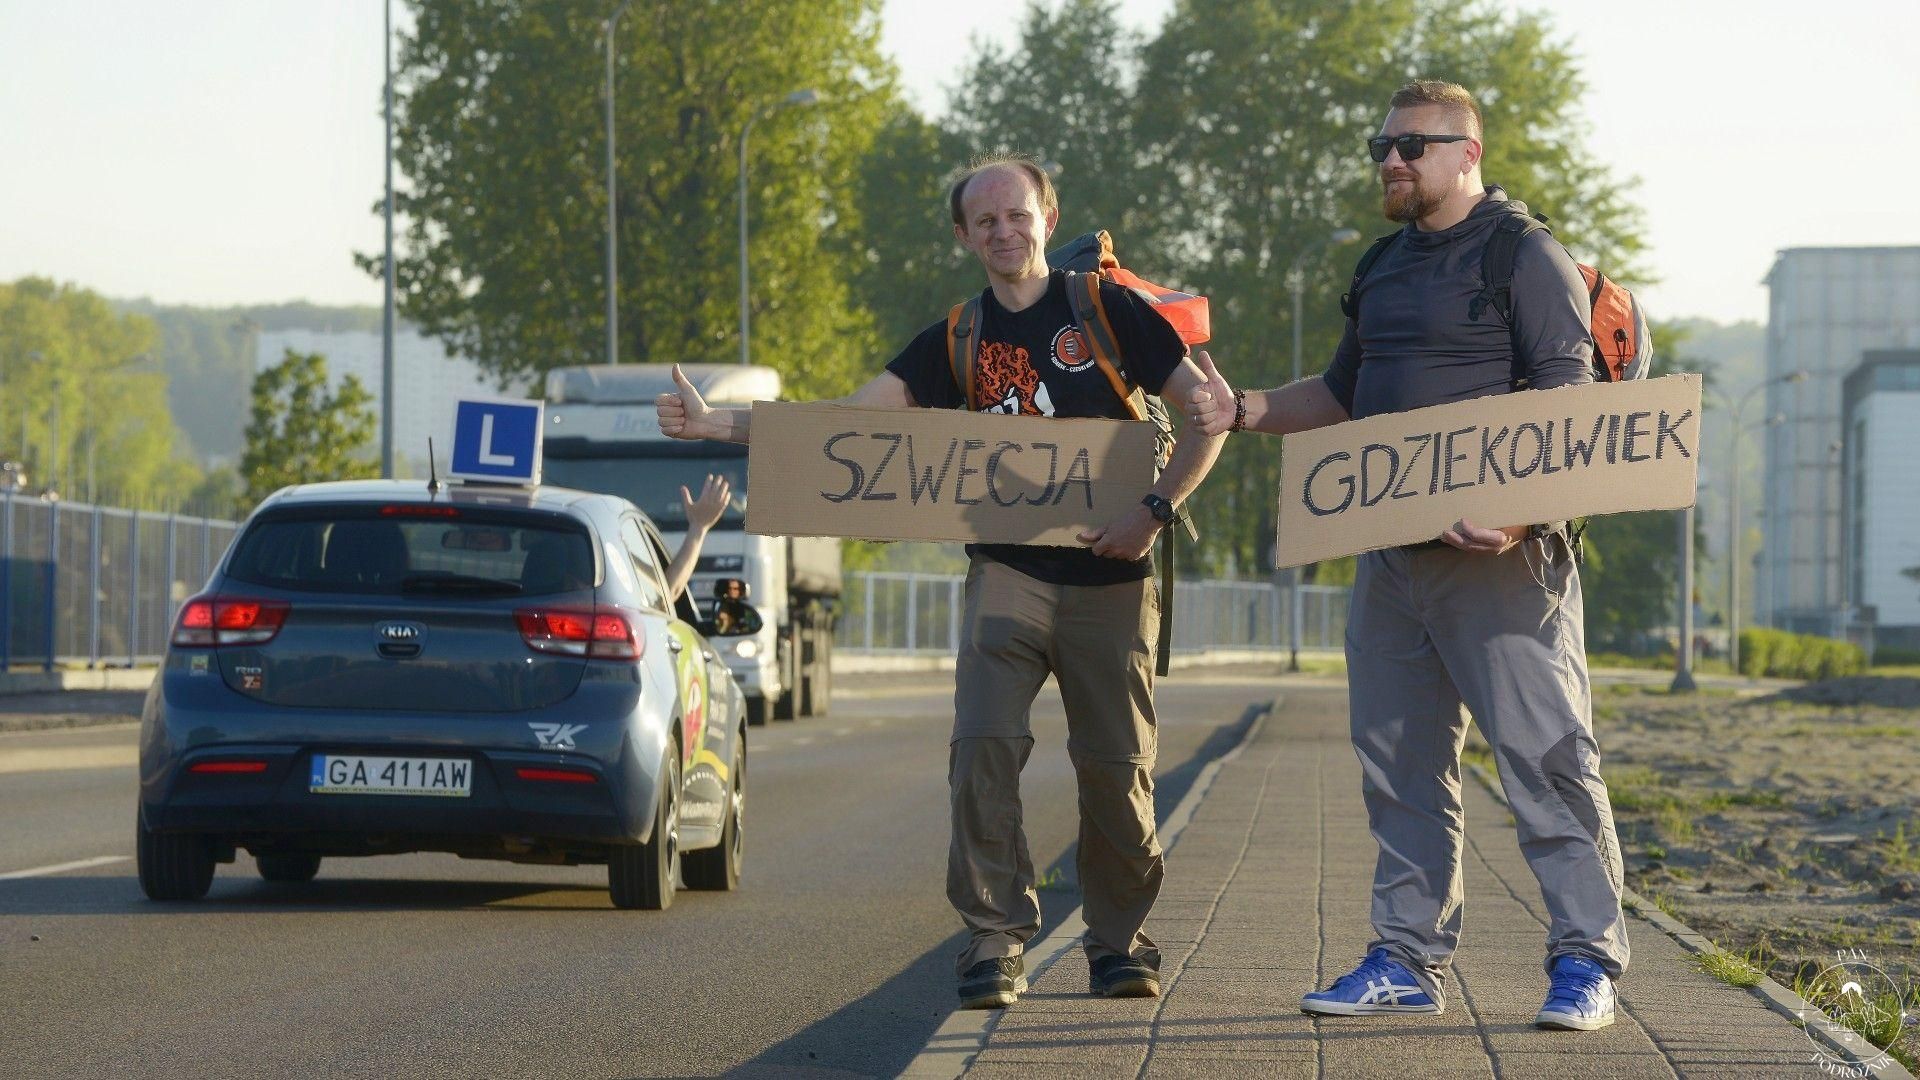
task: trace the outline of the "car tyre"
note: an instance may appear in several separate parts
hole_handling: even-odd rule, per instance
[[[258,854],[255,859],[260,877],[266,881],[276,883],[300,884],[313,881],[321,864],[321,855],[294,852]]]
[[[621,909],[664,910],[669,907],[680,881],[680,854],[678,850],[678,814],[680,798],[680,775],[678,747],[670,744],[659,773],[653,828],[646,843],[615,846],[609,854],[608,867],[609,890],[612,903]]]
[[[743,868],[743,846],[744,802],[746,791],[746,748],[745,735],[743,731],[737,733],[730,778],[731,784],[730,803],[720,844],[713,848],[683,854],[683,870],[689,889],[708,891],[733,891],[739,887]]]
[[[748,726],[765,726],[768,720],[768,714],[767,701],[765,696],[755,696],[745,697],[745,707]]]
[[[203,834],[183,833],[157,833],[146,827],[143,812],[137,819],[136,861],[139,881],[145,896],[154,901],[184,901],[201,899],[208,893],[215,869],[215,851],[212,837]]]

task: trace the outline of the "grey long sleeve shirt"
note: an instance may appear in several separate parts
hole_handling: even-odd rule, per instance
[[[1511,391],[1516,348],[1524,361],[1529,386],[1538,390],[1592,381],[1588,294],[1578,268],[1562,246],[1543,229],[1526,236],[1517,247],[1511,291],[1513,328],[1490,305],[1476,322],[1469,317],[1470,304],[1482,288],[1481,261],[1486,243],[1503,214],[1527,212],[1523,203],[1508,199],[1499,187],[1488,187],[1488,197],[1457,226],[1430,234],[1409,223],[1370,270],[1358,293],[1359,319],[1350,321],[1323,380],[1354,419]]]

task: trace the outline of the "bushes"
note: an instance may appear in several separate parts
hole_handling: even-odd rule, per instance
[[[1846,641],[1763,628],[1750,628],[1740,631],[1740,672],[1748,676],[1766,676],[1815,680],[1858,674],[1865,670],[1865,655],[1861,648]]]

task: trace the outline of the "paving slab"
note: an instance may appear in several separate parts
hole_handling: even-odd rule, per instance
[[[1633,964],[1619,988],[1621,1006],[1614,1026],[1591,1033],[1540,1031],[1530,1022],[1545,993],[1546,924],[1536,882],[1519,851],[1508,810],[1480,784],[1467,781],[1466,920],[1444,1015],[1315,1018],[1297,1010],[1301,993],[1325,985],[1360,959],[1371,937],[1368,896],[1375,855],[1359,790],[1359,769],[1348,739],[1344,693],[1312,688],[1291,692],[1191,796],[1196,802],[1167,851],[1167,897],[1146,928],[1165,951],[1162,998],[1112,1002],[1088,996],[1086,962],[1076,943],[1064,937],[1034,947],[1032,989],[1017,1005],[972,1023],[971,1033],[916,1063],[911,1075],[1218,1077],[1654,1077],[1658,1078],[1820,1076],[1817,1049],[1769,989],[1734,989],[1699,971],[1690,958],[1706,944],[1657,913],[1630,913]],[[1854,1075],[1912,1079],[1895,1063]]]

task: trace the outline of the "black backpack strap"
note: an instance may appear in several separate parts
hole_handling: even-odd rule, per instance
[[[951,309],[948,318],[948,358],[956,387],[961,391],[965,408],[970,411],[976,408],[974,397],[974,373],[979,341],[982,304],[981,297],[977,295]]]
[[[1390,244],[1401,234],[1396,232],[1376,239],[1361,256],[1353,273],[1349,289],[1340,299],[1341,310],[1347,319],[1357,319],[1359,290],[1363,280],[1382,256]]]
[[[1506,215],[1495,227],[1484,248],[1481,267],[1483,287],[1470,303],[1468,314],[1473,321],[1479,321],[1489,306],[1512,327],[1512,306],[1511,289],[1518,246],[1525,237],[1536,231],[1551,230],[1545,222],[1523,213],[1514,212]],[[1510,380],[1514,389],[1523,389],[1527,383],[1525,361],[1516,347],[1513,352]]]

